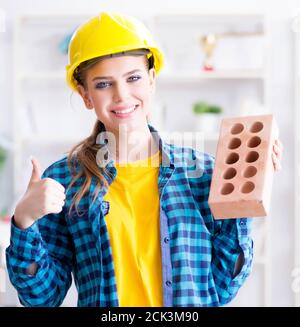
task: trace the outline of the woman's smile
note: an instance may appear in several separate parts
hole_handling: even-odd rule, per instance
[[[120,118],[128,118],[133,116],[136,111],[138,107],[138,105],[133,105],[129,106],[118,106],[113,108],[112,113],[113,113],[115,117]]]

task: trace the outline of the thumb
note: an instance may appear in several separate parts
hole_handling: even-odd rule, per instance
[[[41,175],[42,175],[41,171],[41,167],[40,164],[37,159],[36,159],[32,157],[31,159],[32,165],[32,172],[31,177],[29,183],[30,184],[37,181],[41,180]]]

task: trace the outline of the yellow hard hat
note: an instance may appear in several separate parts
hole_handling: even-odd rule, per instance
[[[138,49],[149,49],[148,57],[152,55],[154,59],[154,65],[157,75],[163,66],[163,54],[156,44],[147,28],[139,21],[132,17],[116,13],[102,12],[97,16],[92,18],[77,28],[72,37],[69,46],[68,52],[69,62],[66,67],[67,75],[67,83],[73,90],[77,91],[77,83],[73,76],[75,69],[84,61],[98,57]]]

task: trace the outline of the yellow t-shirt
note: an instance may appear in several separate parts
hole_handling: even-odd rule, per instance
[[[109,212],[105,217],[111,244],[116,278],[119,302],[119,306],[163,306],[162,275],[162,270],[160,240],[159,211],[159,199],[158,180],[160,153],[158,152],[151,157],[124,165],[116,164],[117,176],[109,188],[104,200],[110,202],[110,208]],[[152,162],[157,162],[154,166]]]

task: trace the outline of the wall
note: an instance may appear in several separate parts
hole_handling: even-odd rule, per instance
[[[142,17],[156,13],[165,12],[219,11],[223,10],[236,12],[245,10],[266,12],[270,16],[271,36],[270,49],[271,57],[270,63],[272,78],[272,109],[279,123],[281,134],[281,139],[285,147],[283,163],[283,170],[275,177],[274,186],[272,216],[273,275],[272,284],[273,288],[272,301],[272,306],[293,306],[293,294],[291,290],[291,272],[293,268],[293,220],[294,216],[292,191],[294,182],[293,167],[294,156],[293,151],[293,83],[292,46],[292,35],[290,25],[291,16],[295,13],[300,12],[298,1],[289,0],[278,2],[273,1],[247,0],[240,1],[236,0],[212,0],[208,1],[190,0],[172,0],[165,1],[153,0],[149,2],[134,0],[127,0],[124,11],[124,1],[111,0],[107,1],[81,1],[77,0],[49,1],[42,1],[1,0],[0,7],[6,12],[6,30],[0,34],[0,127],[9,138],[10,134],[11,118],[10,111],[13,95],[11,91],[12,83],[12,23],[14,18],[18,13],[31,12],[60,12],[97,12],[103,10],[112,10],[121,11]],[[7,174],[3,175],[5,179],[0,184],[1,198],[4,193],[8,202],[11,190],[10,184],[11,176],[10,171],[7,167]],[[145,3],[148,3],[147,10],[145,10]]]

